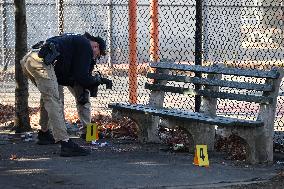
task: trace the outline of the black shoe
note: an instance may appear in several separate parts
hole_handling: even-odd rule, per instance
[[[42,145],[55,144],[55,140],[54,140],[53,136],[49,130],[45,132],[44,132],[40,130],[38,133],[38,137],[37,137],[38,139],[37,144]]]
[[[70,139],[69,138],[68,142],[61,141],[61,151],[60,156],[66,157],[79,156],[85,156],[90,154],[90,150],[85,149],[81,147],[77,144],[75,143]]]

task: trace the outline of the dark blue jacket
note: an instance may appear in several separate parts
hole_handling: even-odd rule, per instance
[[[82,35],[76,35],[65,34],[61,36],[56,36],[51,38],[46,41],[51,42],[55,44],[60,54],[55,65],[55,71],[57,78],[58,84],[66,86],[72,86],[75,82],[84,87],[89,88],[96,84],[96,79],[91,74],[94,67],[95,61],[93,58],[93,53],[91,45],[88,39]]]

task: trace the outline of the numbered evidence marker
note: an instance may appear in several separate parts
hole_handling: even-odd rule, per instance
[[[98,128],[96,124],[94,123],[89,123],[87,126],[86,141],[89,142],[93,141],[98,140]]]
[[[194,165],[209,167],[209,162],[207,149],[207,145],[196,145],[194,160]]]

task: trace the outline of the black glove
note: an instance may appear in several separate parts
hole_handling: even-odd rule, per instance
[[[102,79],[100,75],[101,74],[97,74],[93,77],[95,77],[95,81],[97,81],[90,87],[88,89],[90,92],[90,97],[97,97],[98,87],[101,83],[102,85]]]
[[[97,86],[101,84],[102,84],[102,78],[100,74],[95,74],[97,75],[93,76],[95,79],[95,84],[93,85],[97,85]]]
[[[95,81],[97,81],[90,87],[86,89],[88,89],[90,93],[90,97],[97,97],[98,87],[99,85],[104,84],[106,85],[106,89],[112,89],[112,80],[110,80],[106,78],[101,77],[101,75],[99,74],[97,74],[93,77],[95,77]],[[84,97],[84,93],[81,95],[83,100],[81,101],[84,102],[85,102]],[[86,95],[85,96],[86,98]]]
[[[106,86],[106,89],[112,89],[112,84],[113,86],[112,81],[112,80],[105,78],[101,78],[102,85],[103,84],[107,85]]]
[[[93,87],[89,89],[90,93],[90,97],[97,97],[98,88],[98,84],[97,86],[93,86]]]
[[[101,74],[99,73],[94,76],[96,81],[98,82],[96,82],[97,86],[101,84],[105,84],[106,85],[106,89],[112,89],[112,80],[102,77],[101,78]]]

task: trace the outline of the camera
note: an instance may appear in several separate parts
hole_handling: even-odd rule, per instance
[[[90,88],[85,89],[83,93],[80,96],[78,100],[79,103],[84,104],[88,102],[88,96],[90,92],[90,97],[97,97],[98,90],[98,86],[102,84],[105,84],[106,85],[106,89],[112,89],[112,80],[105,78],[101,77],[98,75],[96,75],[97,78],[99,82],[95,85],[94,85]]]
[[[106,85],[106,89],[112,89],[112,84],[113,86],[112,81],[112,80],[105,78],[101,78],[102,84],[105,84]]]
[[[106,89],[112,89],[112,80],[105,78],[101,77],[100,80],[101,80],[100,84],[104,84],[106,85]],[[96,85],[91,88],[89,88],[90,93],[90,97],[97,97],[98,89],[98,85]]]
[[[90,97],[97,97],[98,90],[98,86],[95,86],[97,87],[93,87],[92,89],[89,89],[90,93]]]

